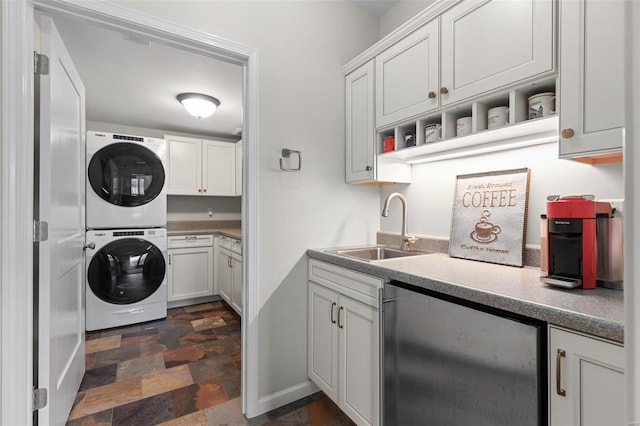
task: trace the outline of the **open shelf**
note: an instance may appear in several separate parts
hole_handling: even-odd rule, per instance
[[[382,154],[382,157],[404,160],[408,163],[424,163],[487,153],[554,142],[558,140],[558,128],[559,124],[557,115],[525,121],[489,130],[484,130],[464,136],[450,138],[437,142],[429,143]]]

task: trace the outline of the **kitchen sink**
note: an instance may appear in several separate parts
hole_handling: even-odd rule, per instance
[[[359,248],[351,248],[332,251],[332,253],[344,256],[353,257],[358,259],[367,261],[380,260],[412,256],[428,254],[428,252],[418,251],[404,251],[399,249],[387,247],[363,247]]]

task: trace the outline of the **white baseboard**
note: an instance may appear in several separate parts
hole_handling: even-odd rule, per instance
[[[310,395],[319,391],[320,390],[314,383],[309,380],[282,390],[263,397],[259,398],[258,403],[258,411],[257,415],[263,414],[270,411]]]
[[[171,302],[167,302],[167,308],[170,309],[180,307],[188,306],[198,304],[207,303],[215,301],[222,300],[222,299],[218,294],[213,296],[208,296],[197,298],[185,299]]]

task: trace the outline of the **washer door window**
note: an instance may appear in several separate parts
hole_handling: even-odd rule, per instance
[[[96,252],[92,258],[87,273],[87,279],[90,287],[94,294],[105,302],[116,304],[131,304],[143,300],[155,292],[161,285],[165,277],[166,265],[162,252],[154,245],[148,241],[141,239],[125,238],[111,242]]]
[[[91,188],[99,197],[112,204],[125,207],[135,207],[149,203],[159,195],[162,190],[165,179],[165,170],[159,157],[152,151],[140,145],[131,143],[115,143],[102,148],[93,155],[88,167],[88,177]]]

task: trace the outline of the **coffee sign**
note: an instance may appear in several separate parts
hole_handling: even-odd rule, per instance
[[[457,176],[450,241],[449,256],[522,267],[526,237],[526,225],[528,205],[530,169],[518,169]]]

